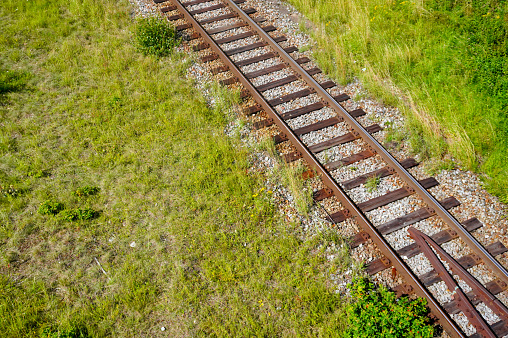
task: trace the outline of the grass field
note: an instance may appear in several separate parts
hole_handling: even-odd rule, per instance
[[[486,174],[484,182],[489,190],[508,204],[508,5],[507,1],[483,0],[476,1],[434,0],[427,1],[379,0],[287,0],[315,24],[315,28],[312,32],[318,47],[313,52],[323,69],[344,84],[354,77],[360,78],[372,95],[388,104],[400,107],[408,118],[408,135],[414,151],[426,157],[445,159],[447,153],[453,155],[465,168]]]
[[[210,109],[201,95],[184,75],[188,65],[187,56],[179,54],[160,59],[142,56],[133,46],[134,27],[126,1],[63,0],[30,2],[7,0],[0,3],[0,115],[0,325],[3,337],[56,337],[255,336],[326,336],[339,334],[345,326],[344,301],[328,285],[325,279],[329,272],[346,268],[346,256],[327,262],[323,251],[335,236],[301,237],[297,225],[285,223],[279,216],[261,178],[246,175],[249,164],[246,150],[238,147],[239,140],[224,137],[225,111],[235,97],[218,90],[218,106]]]

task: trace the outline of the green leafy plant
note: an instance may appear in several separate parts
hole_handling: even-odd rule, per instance
[[[46,177],[50,175],[49,172],[48,172],[44,170],[33,170],[35,171],[31,171],[27,172],[27,176],[35,178],[39,178]]]
[[[395,293],[388,290],[383,286],[377,287],[371,282],[364,278],[356,278],[350,285],[351,295],[354,301],[347,308],[348,321],[349,323],[345,336],[353,338],[376,337],[396,338],[401,337],[433,337],[434,329],[431,320],[428,316],[429,310],[426,305],[426,300],[422,298],[411,300],[405,296],[397,299]]]
[[[80,188],[79,188],[75,191],[72,194],[75,196],[81,197],[94,195],[98,193],[100,190],[100,188],[93,186],[85,186]]]
[[[63,210],[64,207],[62,203],[56,202],[51,200],[47,200],[40,205],[38,209],[38,213],[44,215],[55,215],[59,213]]]
[[[61,215],[62,219],[69,221],[85,220],[89,220],[95,218],[97,214],[97,212],[92,209],[88,208],[76,208],[78,209],[65,210],[61,212]]]
[[[168,23],[160,19],[153,17],[140,19],[137,26],[136,33],[137,49],[145,55],[153,55],[159,57],[161,57],[169,55],[174,47],[178,45],[179,41],[176,35],[176,30]]]

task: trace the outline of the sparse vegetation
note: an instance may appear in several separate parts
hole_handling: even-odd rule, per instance
[[[376,191],[381,181],[380,177],[378,176],[370,176],[366,181],[364,185],[368,192],[371,192]]]
[[[299,213],[307,217],[313,203],[312,190],[308,182],[304,180],[302,174],[308,169],[302,165],[296,165],[280,163],[280,169],[282,181],[288,188],[294,199],[294,203],[296,208]]]
[[[25,89],[27,82],[29,78],[29,74],[25,72],[17,70],[9,70],[5,69],[0,66],[0,103],[7,93],[22,91],[21,90]]]
[[[311,207],[314,202],[312,189],[307,181],[303,177],[303,173],[309,169],[301,163],[285,163],[284,161],[279,155],[272,137],[266,137],[260,140],[258,147],[261,150],[266,151],[271,157],[275,158],[276,163],[273,169],[274,177],[277,177],[288,188],[291,195],[294,199],[293,201],[296,208],[299,213],[304,216],[307,217]]]

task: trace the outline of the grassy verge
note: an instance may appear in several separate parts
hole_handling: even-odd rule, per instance
[[[249,165],[246,152],[237,147],[237,140],[222,136],[226,121],[223,112],[231,103],[227,93],[218,93],[219,103],[215,109],[209,108],[203,98],[185,78],[186,56],[177,54],[161,59],[140,55],[132,45],[134,27],[125,1],[37,1],[23,2],[7,0],[0,4],[1,119],[0,134],[0,323],[4,337],[32,337],[177,336],[242,336],[335,335],[345,327],[344,302],[326,283],[325,275],[344,267],[341,258],[328,263],[324,251],[328,240],[321,236],[303,239],[291,224],[286,224],[277,217],[270,197],[259,178],[245,175]]]
[[[484,173],[488,176],[485,180],[488,189],[500,197],[504,202],[508,202],[508,106],[508,7],[506,2],[484,0],[471,2],[434,0],[428,1],[377,0],[373,1],[360,0],[346,1],[287,0],[314,23],[316,28],[312,33],[319,47],[313,53],[324,70],[344,83],[356,76],[361,79],[371,93],[388,104],[400,106],[409,119],[410,139],[413,149],[425,156],[440,158],[450,152],[465,168]]]

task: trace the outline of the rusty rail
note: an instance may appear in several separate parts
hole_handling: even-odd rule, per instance
[[[496,335],[487,323],[474,307],[452,276],[448,272],[446,268],[441,262],[437,255],[443,260],[447,262],[452,272],[457,275],[468,284],[474,292],[476,297],[497,310],[497,314],[501,316],[505,323],[508,322],[508,309],[481,284],[475,279],[443,249],[433,240],[428,236],[415,228],[411,227],[408,230],[411,238],[417,243],[421,250],[429,260],[434,268],[446,284],[449,290],[453,290],[452,297],[469,320],[476,329],[478,333],[485,337],[497,338]],[[436,252],[434,254],[433,248]]]

